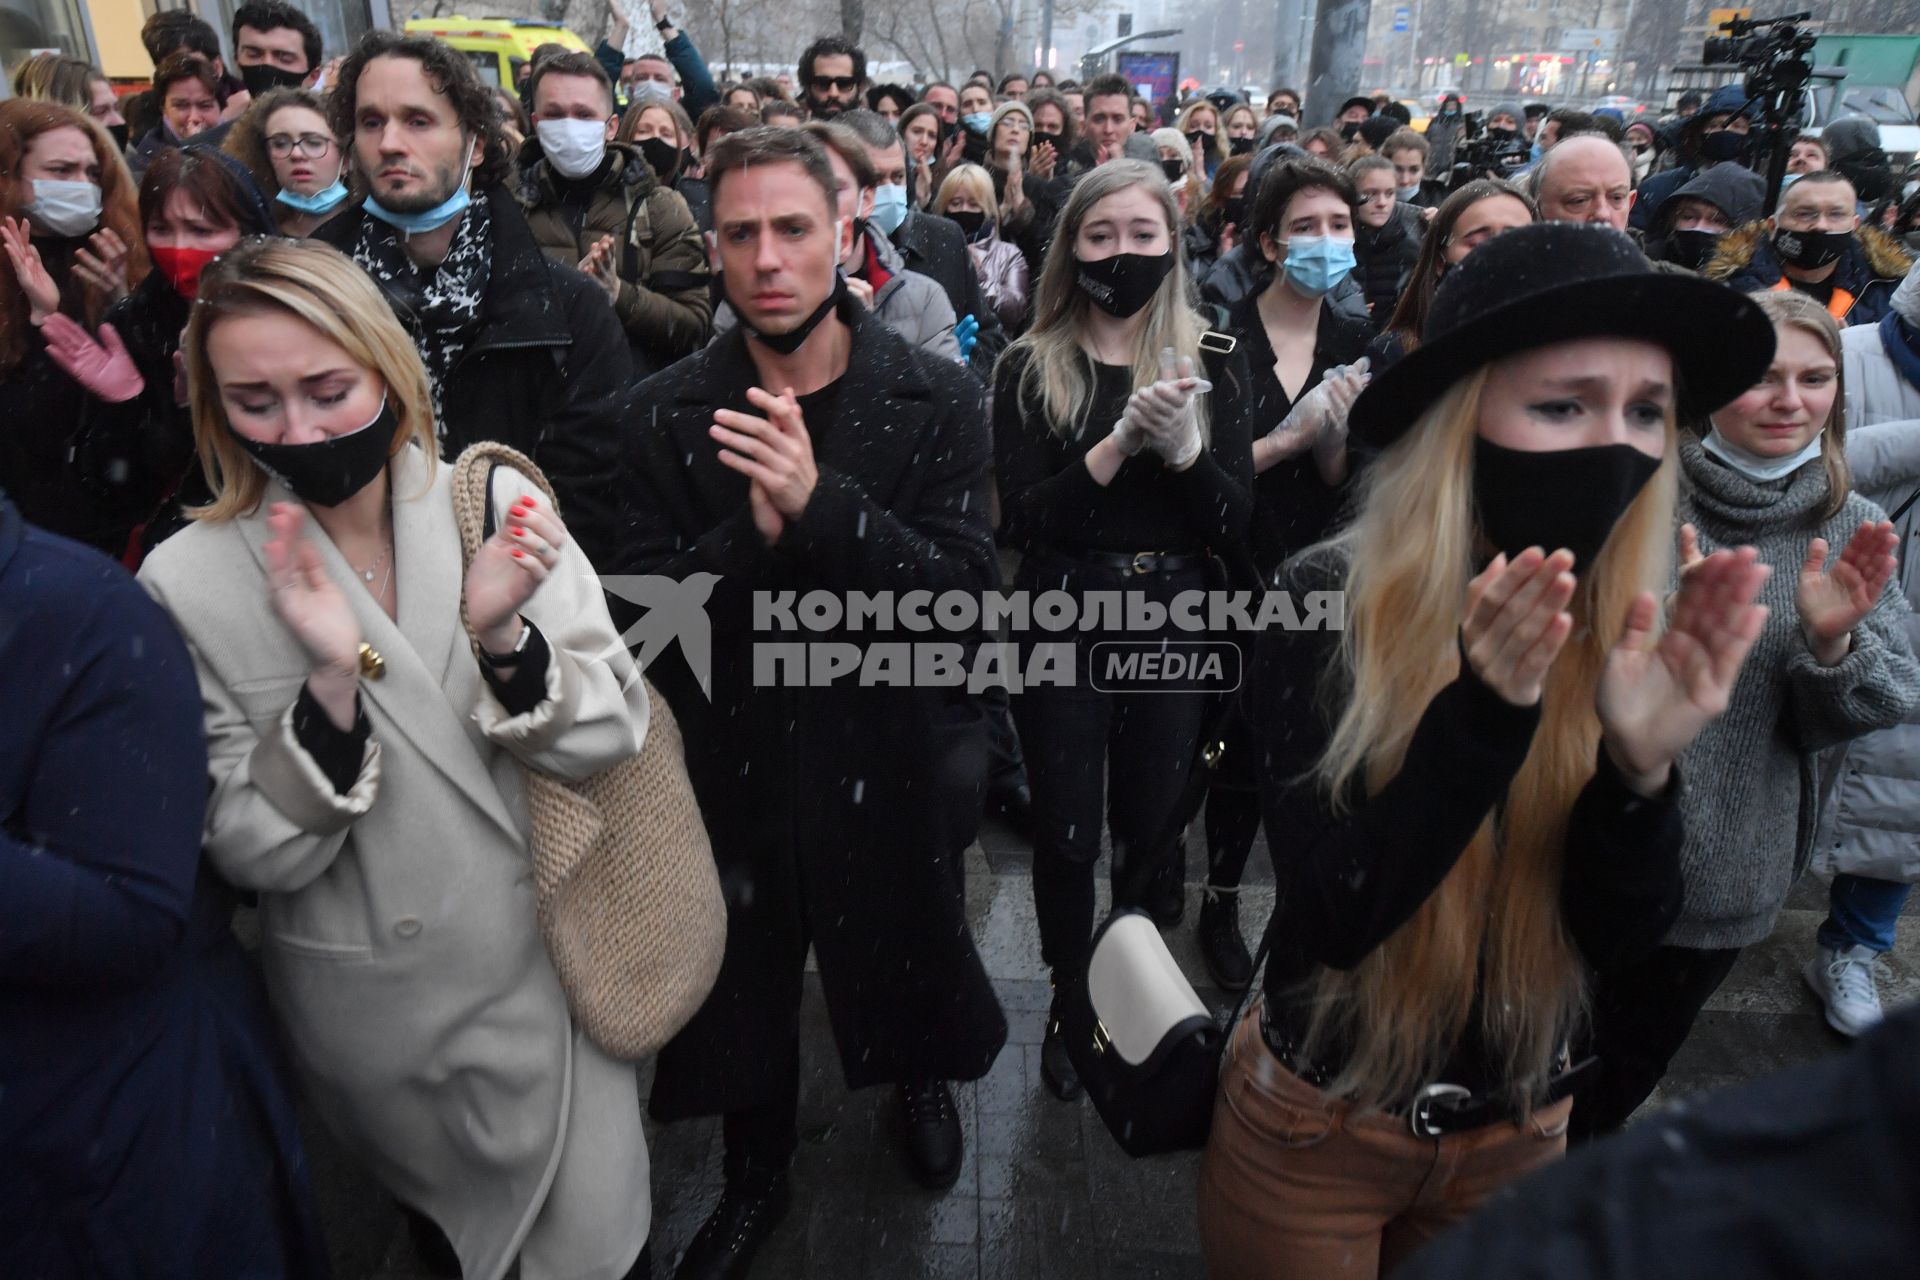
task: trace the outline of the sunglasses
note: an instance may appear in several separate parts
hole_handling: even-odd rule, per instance
[[[834,76],[816,75],[811,78],[809,83],[814,90],[824,92],[830,89],[836,89],[842,92],[850,92],[858,88],[859,80],[852,76]]]

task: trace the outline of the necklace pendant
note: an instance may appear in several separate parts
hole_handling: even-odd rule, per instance
[[[363,579],[368,583],[372,583],[374,579],[374,574],[373,570],[369,569],[362,572]]]

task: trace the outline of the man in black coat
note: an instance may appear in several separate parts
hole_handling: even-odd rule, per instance
[[[548,260],[535,239],[517,201],[504,184],[512,158],[491,97],[464,56],[437,40],[370,32],[343,65],[331,102],[335,135],[353,139],[353,162],[368,193],[364,202],[326,222],[315,237],[346,253],[369,273],[415,341],[428,372],[443,457],[451,459],[476,440],[498,440],[532,456],[555,486],[568,528],[597,565],[612,555],[619,506],[614,474],[619,455],[621,405],[632,379],[628,344],[605,290],[571,267]]]
[[[867,684],[858,670],[831,682],[798,679],[772,647],[824,640],[870,657],[889,639],[972,639],[851,627],[809,633],[760,615],[770,602],[849,593],[980,592],[996,581],[988,508],[991,444],[980,385],[968,374],[907,344],[847,294],[835,268],[854,231],[836,206],[834,172],[819,141],[804,131],[760,128],[729,135],[708,156],[720,271],[740,324],[706,349],[640,384],[632,395],[626,533],[618,573],[670,578],[704,597],[711,646],[686,635],[646,672],[674,710],[728,900],[727,952],[717,986],[690,1025],[661,1052],[649,1109],[661,1120],[724,1112],[726,1191],[679,1266],[681,1280],[741,1276],[788,1206],[787,1167],[796,1143],[802,965],[811,944],[848,1086],[899,1085],[914,1172],[930,1187],[951,1186],[961,1163],[961,1138],[947,1081],[983,1076],[1005,1040],[1006,1025],[967,928],[959,859],[977,824],[986,762],[980,712],[965,688]]]

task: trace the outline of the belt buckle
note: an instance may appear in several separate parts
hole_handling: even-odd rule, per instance
[[[1130,573],[1137,575],[1143,575],[1153,571],[1150,562],[1157,561],[1160,557],[1160,553],[1148,551],[1134,553],[1130,565]]]
[[[1432,1109],[1434,1104],[1442,1099],[1468,1100],[1472,1095],[1470,1090],[1462,1086],[1446,1083],[1434,1083],[1424,1087],[1416,1094],[1408,1115],[1410,1128],[1414,1135],[1422,1138],[1437,1139],[1443,1136],[1442,1132],[1432,1127]]]

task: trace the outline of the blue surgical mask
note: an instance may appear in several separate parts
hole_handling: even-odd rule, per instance
[[[992,118],[991,112],[976,112],[966,114],[961,117],[961,123],[972,132],[982,135],[986,133]]]
[[[868,221],[889,237],[905,220],[908,210],[907,193],[904,185],[894,184],[882,184],[875,187],[873,208]]]
[[[36,179],[32,183],[33,199],[26,211],[30,220],[52,235],[71,238],[88,234],[98,225],[102,210],[102,194],[100,186],[95,182]]]
[[[278,201],[300,212],[311,215],[323,215],[332,211],[348,198],[348,189],[342,181],[337,179],[330,186],[312,194],[303,194],[284,187],[275,196]]]
[[[1544,155],[1544,148],[1537,138],[1532,143],[1530,149],[1530,162],[1537,165],[1542,159]]]
[[[397,212],[385,208],[370,193],[362,204],[367,213],[395,228],[406,236],[433,231],[448,224],[461,215],[471,204],[470,184],[472,171],[471,164],[477,141],[470,148],[461,184],[440,204],[423,211],[408,213]]]
[[[1356,264],[1353,239],[1325,236],[1295,235],[1287,241],[1284,269],[1289,282],[1304,296],[1319,297],[1331,292],[1349,273]]]

